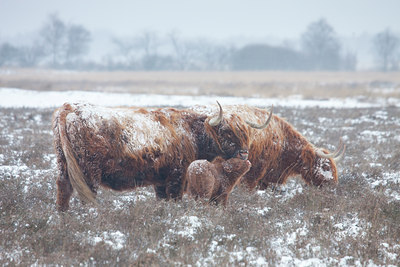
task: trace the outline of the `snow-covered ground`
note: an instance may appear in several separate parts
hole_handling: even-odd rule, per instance
[[[339,167],[349,169],[341,172],[349,176],[362,164],[366,166],[360,174],[369,185],[370,189],[382,193],[395,203],[400,202],[400,193],[396,190],[400,183],[400,171],[395,169],[385,170],[385,161],[394,160],[390,157],[397,154],[393,151],[380,151],[386,148],[386,143],[390,141],[395,151],[400,143],[400,119],[399,115],[400,99],[383,98],[367,103],[362,96],[355,98],[320,100],[308,100],[298,96],[271,99],[210,96],[142,95],[78,91],[44,92],[7,88],[0,88],[0,108],[52,108],[60,106],[65,102],[73,102],[82,101],[100,105],[113,106],[175,106],[184,107],[196,105],[215,105],[216,99],[222,104],[245,104],[265,107],[271,105],[285,109],[286,114],[297,114],[289,108],[313,108],[317,110],[317,115],[309,111],[310,117],[289,118],[302,129],[302,133],[316,142],[321,142],[321,136],[327,133],[326,124],[331,126],[330,131],[340,134],[349,145],[347,155],[349,163],[345,162]],[[206,255],[200,256],[195,266],[213,266],[217,258],[229,254],[229,264],[234,265],[239,262],[245,262],[252,266],[265,266],[269,263],[256,245],[240,241],[236,243],[244,245],[235,247],[228,251],[226,246],[220,244],[232,242],[240,237],[230,233],[220,224],[214,224],[202,216],[191,211],[179,218],[168,216],[163,221],[171,226],[162,237],[147,248],[147,253],[156,255],[178,245],[175,240],[185,240],[189,243],[197,243],[196,237],[201,231],[217,233],[209,241]],[[301,211],[291,220],[283,220],[272,227],[279,232],[265,245],[273,248],[280,266],[361,266],[366,263],[359,260],[356,255],[337,255],[338,249],[331,253],[322,250],[318,240],[313,239],[302,247],[300,243],[314,229],[303,220],[307,217]],[[55,154],[38,155],[50,166],[46,169],[29,166],[20,159],[19,151],[14,151],[15,155],[14,159],[8,159],[5,151],[0,150],[0,183],[6,179],[25,177],[21,184],[23,193],[28,195],[33,187],[40,187],[42,177],[52,176],[55,171]],[[331,241],[339,247],[348,240],[365,240],[370,223],[359,218],[357,213],[348,213],[346,217],[340,218],[328,210],[318,215],[319,220],[333,221]],[[123,251],[129,242],[129,233],[120,228],[100,232],[83,231],[75,234],[75,238],[92,246],[103,243],[106,248],[116,251]],[[253,216],[268,217],[274,212],[268,204],[272,197],[281,203],[290,201],[304,192],[302,184],[293,179],[285,187],[285,194],[274,194],[268,191],[258,191],[257,196],[266,204],[251,211]],[[114,197],[112,204],[115,210],[123,212],[128,207],[140,202],[155,198],[153,192],[147,188],[137,190],[133,193]],[[400,257],[400,245],[381,241],[377,250],[383,262],[396,262]],[[0,122],[2,140],[6,140],[10,146],[20,142],[20,134],[31,131],[28,124],[20,129],[6,129],[7,125]],[[0,259],[15,259],[17,263],[28,248],[15,249],[12,253],[6,248],[0,246]],[[40,113],[32,116],[31,123],[44,126],[48,124]],[[331,109],[334,116],[326,116],[318,113],[318,108]],[[372,145],[361,149],[355,143],[357,139]],[[50,216],[46,225],[58,224],[57,216]],[[341,109],[354,109],[349,113],[341,113]],[[363,151],[364,155],[354,155],[352,151]],[[42,186],[55,190],[55,184]],[[378,266],[372,259],[367,266]],[[96,209],[90,209],[87,214],[96,214]],[[358,114],[348,118],[340,114]],[[15,228],[23,227],[16,221]],[[46,135],[50,137],[50,128]],[[185,206],[181,202],[175,205]],[[361,160],[354,159],[362,156]]]
[[[193,96],[171,95],[143,94],[110,93],[100,92],[78,91],[62,91],[58,92],[52,91],[37,91],[9,88],[0,88],[0,107],[17,107],[40,108],[58,107],[67,102],[76,102],[83,101],[99,105],[110,106],[179,106],[186,107],[196,105],[200,105],[215,104],[216,99],[222,104],[245,104],[255,106],[268,106],[273,105],[277,107],[310,107],[333,108],[365,108],[391,105],[392,106],[400,106],[400,100],[392,98],[380,98],[376,99],[372,102],[365,102],[363,97],[353,98],[316,100],[304,99],[300,95],[295,95],[285,98],[250,98],[219,96]]]

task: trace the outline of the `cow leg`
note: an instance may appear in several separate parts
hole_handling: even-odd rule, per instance
[[[156,195],[157,199],[164,199],[169,200],[171,199],[178,200],[182,199],[182,197],[186,181],[185,176],[186,169],[189,164],[188,162],[186,168],[180,166],[171,170],[166,168],[163,172],[160,172],[160,179],[164,183],[161,185],[153,185]]]
[[[245,175],[241,181],[241,183],[245,185],[248,190],[254,190],[257,186],[265,174],[265,170],[261,170],[261,174],[260,171],[255,165],[254,169],[253,166],[249,171],[249,172],[245,174]]]
[[[171,199],[178,200],[182,199],[184,186],[185,180],[184,181],[184,176],[185,175],[174,172],[174,173],[168,176],[166,180],[166,185],[167,183],[166,189],[167,199]]]
[[[167,181],[167,185],[166,189],[167,199],[172,199],[177,200],[182,199],[183,191],[183,187],[182,183],[180,179],[176,179],[176,177],[172,178],[174,179],[168,179]]]
[[[219,205],[221,204],[226,207],[228,200],[228,193],[225,192],[215,197],[210,199],[210,201],[214,201],[215,204]]]
[[[58,211],[67,211],[69,208],[69,203],[71,196],[73,192],[73,188],[69,180],[68,173],[66,169],[66,165],[62,163],[58,163],[59,167],[60,174],[58,178],[56,183],[57,185],[57,199],[56,203]]]
[[[167,199],[166,187],[165,185],[159,186],[154,185],[153,188],[154,186],[155,193],[158,200]]]
[[[259,190],[265,190],[269,187],[269,183],[268,182],[260,181],[259,184]]]

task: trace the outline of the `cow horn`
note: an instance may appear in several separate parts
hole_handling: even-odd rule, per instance
[[[336,161],[340,160],[343,156],[346,150],[346,146],[343,142],[341,138],[340,141],[342,144],[342,149],[341,153],[338,153],[333,159]]]
[[[223,111],[221,106],[219,102],[217,101],[216,101],[219,106],[219,112],[218,116],[216,116],[210,119],[208,123],[209,123],[210,126],[214,127],[220,124],[223,118]]]
[[[316,152],[317,155],[323,158],[331,158],[336,161],[341,159],[344,154],[346,147],[343,142],[341,138],[339,144],[339,145],[335,152],[329,153],[324,153],[321,149],[317,149]]]
[[[268,118],[266,122],[264,124],[260,125],[253,122],[246,121],[247,124],[251,127],[257,129],[265,129],[267,127],[271,120],[273,112],[273,105],[272,105],[269,113],[270,113]]]

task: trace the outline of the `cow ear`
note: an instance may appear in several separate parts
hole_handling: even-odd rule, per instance
[[[225,162],[222,163],[222,168],[223,166],[224,171],[229,173],[232,172],[233,169],[232,164],[225,161]]]

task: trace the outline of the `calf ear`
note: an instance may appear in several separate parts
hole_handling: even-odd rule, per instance
[[[222,163],[222,168],[223,166],[224,171],[229,173],[232,172],[233,166],[232,168],[232,164],[225,161],[225,162]]]

